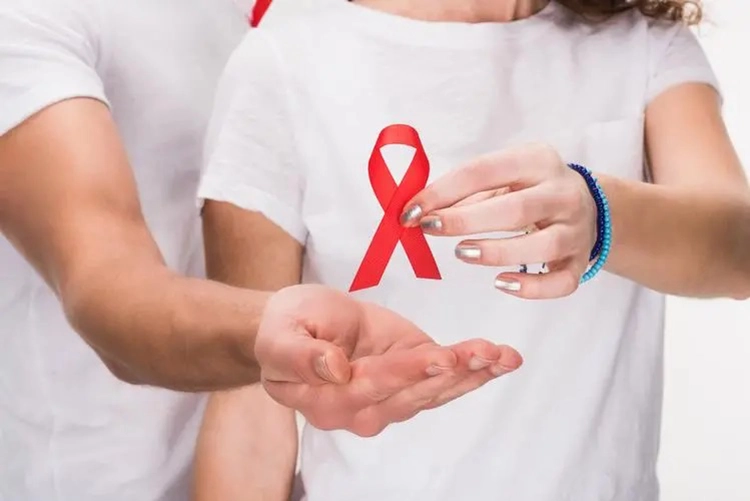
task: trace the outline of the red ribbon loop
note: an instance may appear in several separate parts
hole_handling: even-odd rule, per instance
[[[405,228],[400,223],[400,216],[407,202],[426,186],[429,175],[429,162],[418,133],[413,127],[401,124],[387,126],[381,131],[369,160],[368,170],[371,186],[383,210],[384,214],[351,285],[350,292],[377,286],[381,279],[399,241],[401,242],[416,276],[425,279],[442,279],[437,265],[422,231],[419,227]],[[417,150],[400,184],[396,183],[380,151],[383,146],[395,144],[411,146]]]
[[[272,0],[256,0],[255,4],[249,17],[251,27],[257,27],[271,4]]]

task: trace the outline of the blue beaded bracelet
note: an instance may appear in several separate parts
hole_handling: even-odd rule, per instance
[[[580,282],[582,284],[592,279],[603,267],[606,262],[610,252],[611,244],[612,227],[610,211],[607,197],[594,176],[588,169],[578,164],[571,163],[567,165],[580,174],[584,179],[597,207],[597,238],[590,255],[590,261],[595,261],[583,275]]]

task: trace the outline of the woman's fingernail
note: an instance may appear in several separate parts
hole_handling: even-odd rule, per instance
[[[475,371],[481,370],[489,366],[491,362],[485,359],[475,356],[470,359],[468,366],[470,370]]]
[[[426,370],[427,375],[430,376],[436,376],[447,373],[448,372],[452,370],[453,370],[453,368],[437,366],[435,365],[430,365]]]
[[[513,280],[497,278],[495,281],[495,287],[502,290],[513,292],[517,292],[521,290],[521,283],[517,281]]]
[[[476,260],[481,258],[481,248],[477,246],[469,245],[461,245],[456,247],[455,252],[455,256],[460,259]]]
[[[403,225],[415,222],[421,218],[422,212],[422,208],[418,205],[413,205],[401,215],[400,219],[400,223]]]
[[[439,231],[443,228],[442,222],[439,217],[435,216],[429,216],[424,218],[420,221],[420,225],[423,230],[432,231]]]

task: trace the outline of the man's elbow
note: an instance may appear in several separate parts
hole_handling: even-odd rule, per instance
[[[96,302],[92,300],[93,296],[86,288],[68,286],[62,288],[58,291],[65,315],[69,324],[93,350],[105,366],[114,377],[123,382],[134,385],[144,384],[141,378],[134,371],[121,361],[111,356],[98,346],[103,344],[105,326],[101,325],[98,319],[101,315],[96,311]]]
[[[122,382],[132,385],[143,385],[144,383],[142,378],[138,377],[136,373],[125,365],[98,352],[97,354],[102,362],[113,376]]]
[[[733,246],[735,250],[735,271],[738,283],[736,292],[731,296],[735,299],[740,300],[746,300],[750,299],[750,196],[745,198],[735,229],[734,227],[731,231],[733,236]]]
[[[732,295],[733,299],[744,301],[745,300],[750,300],[750,254],[748,257],[748,261],[742,269],[741,271],[742,277],[740,281],[740,284],[737,289],[736,293]]]

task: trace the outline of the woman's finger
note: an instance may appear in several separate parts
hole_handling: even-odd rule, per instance
[[[466,198],[461,200],[452,206],[454,207],[460,207],[474,204],[499,196],[504,195],[512,191],[507,187],[505,188],[493,189],[474,194]]]
[[[554,225],[525,235],[498,239],[490,239],[468,240],[462,242],[455,248],[455,256],[466,263],[497,267],[513,266],[532,263],[545,263],[557,261],[570,257],[579,253],[583,244],[576,237],[575,233],[563,225]]]
[[[445,175],[429,185],[406,204],[401,220],[405,226],[416,226],[422,217],[434,211],[452,206],[462,200],[480,192],[514,186],[520,188],[533,186],[543,181],[554,168],[559,168],[561,161],[556,151],[551,147],[544,145],[526,145],[481,157],[460,168]]]
[[[420,220],[420,224],[425,233],[444,236],[462,236],[497,231],[518,231],[543,221],[552,219],[564,209],[563,202],[548,187],[540,185],[491,198],[471,205],[457,206],[439,210],[429,214]]]
[[[574,260],[567,260],[561,263],[549,264],[550,272],[541,274],[507,273],[502,273],[496,278],[495,287],[500,290],[511,295],[526,299],[551,299],[565,297],[576,291],[581,277],[585,271],[586,263],[580,263]]]

